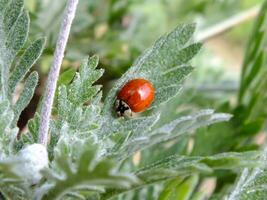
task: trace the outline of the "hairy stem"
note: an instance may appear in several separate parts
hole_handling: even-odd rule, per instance
[[[60,31],[57,42],[52,65],[48,76],[43,103],[41,111],[41,118],[39,132],[39,143],[43,144],[46,146],[48,142],[48,137],[49,125],[53,103],[56,87],[59,74],[61,65],[64,57],[64,53],[68,39],[73,19],[74,19],[77,6],[79,0],[68,0],[62,22]]]

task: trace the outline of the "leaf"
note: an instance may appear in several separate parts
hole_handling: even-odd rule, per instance
[[[227,196],[226,195],[225,200],[247,200],[249,199],[262,200],[266,198],[267,192],[266,182],[267,178],[267,173],[265,165],[257,167],[251,169],[249,168],[245,168],[241,174],[234,188],[231,193]],[[266,163],[266,158],[267,160],[266,153],[266,148],[262,153],[260,157],[258,158],[258,162],[261,162]]]
[[[94,56],[89,59],[88,58],[83,61],[81,66],[80,69],[80,73],[77,73],[75,77],[73,82],[70,85],[68,91],[68,97],[71,103],[72,103],[76,105],[80,105],[90,100],[91,100],[91,98],[97,94],[100,88],[99,86],[92,86],[93,83],[101,77],[104,71],[102,69],[98,70],[94,69],[97,67],[99,58],[96,56]]]
[[[5,132],[7,127],[9,127],[11,124],[11,120],[9,119],[13,119],[13,115],[14,115],[10,108],[10,105],[8,101],[7,100],[5,101],[0,101],[0,113],[1,111],[0,120],[0,128],[1,138],[4,139],[4,137],[2,136]]]
[[[149,80],[154,85],[156,93],[152,107],[158,107],[161,103],[165,102],[178,93],[181,88],[181,84],[186,76],[191,72],[193,68],[188,63],[201,48],[200,44],[187,44],[194,32],[195,28],[195,24],[191,24],[187,25],[182,25],[178,27],[170,33],[162,37],[157,41],[152,48],[148,49],[133,65],[121,78],[110,91],[104,103],[104,115],[109,118],[115,115],[113,107],[116,98],[116,94],[121,87],[128,81],[135,78],[143,78]]]
[[[262,164],[262,162],[258,160],[260,153],[258,152],[246,152],[244,153],[226,153],[218,154],[214,156],[200,157],[193,157],[174,155],[176,156],[171,156],[156,163],[150,165],[136,172],[136,174],[141,180],[145,180],[145,182],[150,182],[156,179],[160,179],[160,177],[173,177],[173,173],[181,175],[188,174],[190,170],[192,172],[197,171],[207,173],[211,173],[213,169],[237,169],[237,167],[241,168],[248,165],[252,166],[257,166]],[[171,173],[168,174],[168,170],[169,168]],[[165,169],[167,173],[163,173]]]
[[[246,120],[254,120],[265,115],[267,110],[262,110],[262,106],[266,101],[266,94],[261,91],[266,91],[267,87],[266,72],[267,74],[266,61],[267,61],[266,56],[267,34],[266,19],[267,21],[267,0],[262,5],[261,10],[257,18],[246,49],[245,57],[242,70],[240,86],[239,95],[239,105],[244,106],[246,110],[245,117]]]
[[[11,106],[8,100],[2,101],[0,99],[0,143],[0,147],[1,151],[0,152],[0,162],[1,160],[1,159],[13,154],[14,152],[14,143],[15,143],[18,131],[18,128],[11,128],[12,119],[14,118],[14,114],[11,108]]]
[[[9,1],[2,0],[0,3],[0,41],[1,49],[0,47],[1,85],[0,97],[2,100],[3,105],[6,105],[5,111],[1,114],[1,123],[6,124],[1,127],[0,141],[2,142],[1,146],[2,151],[8,154],[16,152],[14,147],[18,130],[17,128],[13,128],[18,119],[21,112],[28,104],[34,92],[34,90],[37,84],[38,76],[36,72],[34,72],[29,76],[25,82],[25,87],[18,98],[17,102],[13,104],[15,94],[13,94],[16,86],[18,84],[22,81],[26,74],[39,57],[42,51],[44,43],[44,39],[37,40],[28,48],[24,52],[24,46],[27,40],[29,28],[29,18],[28,14],[23,7],[24,0],[7,0]]]
[[[171,180],[164,189],[161,193],[159,198],[157,199],[160,200],[168,200],[175,199],[184,200],[188,200],[192,194],[196,187],[199,179],[197,175],[190,177],[184,181],[183,182],[179,179]]]
[[[236,170],[244,167],[248,167],[262,166],[264,163],[258,160],[258,159],[261,154],[260,152],[246,152],[244,153],[226,153],[218,154],[213,156],[201,157],[186,156],[176,155],[171,156],[142,168],[135,172],[135,175],[140,179],[140,183],[136,185],[129,189],[122,189],[118,190],[114,189],[102,194],[101,200],[108,199],[121,193],[148,185],[172,179],[177,177],[178,178],[186,177],[195,174],[202,173],[207,174],[211,174],[215,170],[221,169],[228,170]]]
[[[19,98],[15,104],[13,109],[14,111],[15,117],[13,121],[13,125],[16,125],[18,118],[19,117],[21,113],[29,103],[34,94],[34,92],[38,82],[38,73],[36,72],[32,72],[26,80],[24,87],[24,89],[21,94]]]
[[[28,28],[27,15],[25,15],[25,11],[22,11],[23,4],[23,0],[13,0],[8,3],[5,2],[1,2],[3,8],[0,14],[0,47],[1,45],[0,54],[1,76],[1,86],[3,95],[7,97],[8,91],[7,85],[7,80],[9,76],[9,70],[12,62],[16,54],[16,49],[21,46],[21,43],[25,42],[25,37],[27,36],[27,32],[24,31]],[[17,34],[21,33],[21,41],[16,40],[18,43],[18,47],[14,47],[14,40],[9,36],[16,34],[17,30]],[[19,24],[15,22],[20,20],[23,23]],[[13,43],[10,42],[13,41]]]
[[[40,189],[35,195],[35,196],[39,198],[44,197],[41,199],[60,199],[65,197],[71,194],[75,194],[83,196],[93,191],[103,192],[107,188],[113,187],[114,188],[126,188],[130,187],[133,183],[137,183],[137,179],[133,175],[125,173],[120,173],[116,171],[115,167],[115,163],[111,160],[99,158],[97,154],[97,147],[91,143],[85,143],[81,142],[79,147],[82,148],[84,144],[85,147],[75,163],[68,157],[68,154],[61,154],[64,152],[60,150],[60,154],[56,155],[53,164],[53,168],[46,171],[45,176],[47,180]],[[55,174],[58,170],[59,174]]]
[[[55,120],[51,120],[51,136],[49,148],[50,157],[53,157],[53,149],[56,145],[60,137],[59,133],[62,131],[63,125],[67,125],[70,130],[75,132],[77,137],[85,139],[96,137],[95,132],[99,128],[102,121],[100,118],[100,102],[102,93],[99,92],[100,86],[91,86],[102,74],[103,70],[95,69],[98,63],[98,56],[92,56],[94,57],[84,59],[81,66],[80,71],[76,73],[74,79],[68,86],[64,85],[60,85],[58,89],[58,95],[56,111],[58,116]],[[29,124],[30,131],[24,138],[25,141],[35,141],[38,133],[39,125],[39,120],[37,114],[36,116]]]
[[[45,39],[43,38],[39,39],[38,39],[31,44],[25,51],[18,62],[15,67],[11,73],[9,80],[9,89],[11,93],[13,93],[15,88],[19,81],[20,81],[24,78],[26,74],[37,60],[40,56],[43,50],[45,42]]]
[[[69,69],[63,72],[60,76],[58,80],[58,84],[59,86],[62,85],[68,85],[72,80],[75,75],[76,71],[74,70],[76,69],[70,68]]]
[[[47,177],[47,182],[43,184],[41,188],[37,189],[36,193],[36,197],[40,197],[44,195],[43,199],[59,198],[72,196],[82,198],[93,192],[101,192],[110,185],[118,184],[118,187],[122,187],[135,181],[134,177],[128,175],[115,172],[115,163],[109,159],[99,157],[95,143],[98,139],[97,133],[102,122],[100,115],[101,110],[99,106],[102,94],[98,92],[100,87],[91,85],[102,75],[103,71],[95,69],[98,62],[98,57],[93,57],[84,59],[80,69],[76,74],[74,80],[68,85],[60,85],[58,92],[57,111],[58,117],[51,121],[51,138],[49,146],[50,156],[53,160],[52,167],[45,172],[45,177]],[[34,133],[38,124],[35,122],[31,124]],[[97,147],[102,148],[101,143]]]
[[[14,23],[12,27],[7,27],[7,30],[10,32],[7,32],[6,44],[5,44],[7,49],[8,49],[10,54],[9,56],[15,57],[17,51],[18,51],[22,48],[26,41],[28,36],[29,22],[29,18],[28,14],[24,9],[20,15],[19,15],[17,19]]]
[[[29,195],[30,191],[25,184],[21,178],[17,174],[13,172],[12,168],[14,164],[14,162],[0,160],[0,190],[4,198],[11,199],[16,199],[21,200],[29,198]]]
[[[195,28],[194,24],[180,26],[170,33],[162,37],[155,43],[153,47],[146,51],[133,65],[114,86],[110,91],[104,103],[103,113],[105,121],[103,122],[99,135],[99,139],[107,144],[110,144],[110,137],[117,136],[119,143],[112,147],[107,146],[107,156],[116,157],[122,160],[130,156],[136,151],[157,143],[153,141],[152,137],[148,137],[147,135],[159,119],[159,115],[154,113],[149,117],[142,117],[134,119],[128,119],[126,120],[117,118],[114,112],[114,102],[116,99],[116,93],[125,82],[134,78],[144,78],[152,82],[155,88],[156,94],[156,98],[151,108],[157,107],[162,103],[167,101],[175,95],[176,95],[181,88],[181,84],[185,78],[193,69],[188,63],[199,50],[202,46],[199,44],[187,44],[194,33]],[[163,141],[163,137],[158,138],[158,143]],[[151,144],[148,144],[151,138]]]
[[[154,130],[150,133],[144,132],[144,134],[133,134],[125,144],[123,145],[118,153],[118,157],[124,158],[129,156],[138,151],[146,148],[160,143],[169,141],[183,135],[184,134],[189,133],[200,127],[204,127],[217,122],[225,121],[229,120],[231,116],[227,114],[216,113],[212,110],[202,110],[197,113],[179,118]]]

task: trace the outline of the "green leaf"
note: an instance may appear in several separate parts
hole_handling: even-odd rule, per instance
[[[219,169],[230,170],[234,170],[241,169],[244,167],[248,167],[252,168],[256,166],[263,166],[264,163],[258,160],[258,159],[261,154],[260,152],[247,152],[243,153],[228,153],[218,154],[213,156],[201,157],[174,155],[166,158],[155,163],[153,163],[135,172],[135,174],[141,181],[140,183],[127,190],[123,189],[117,190],[116,189],[110,190],[103,194],[101,200],[108,199],[114,196],[124,192],[155,183],[172,179],[177,177],[180,178],[187,177],[193,174],[203,173],[206,174],[210,174]]]
[[[101,136],[96,135],[97,131],[103,122],[100,117],[100,101],[103,94],[99,92],[100,86],[92,86],[93,83],[103,74],[103,70],[96,69],[98,62],[98,56],[92,56],[94,57],[84,59],[81,66],[80,70],[76,74],[73,81],[67,86],[63,85],[59,86],[58,91],[57,110],[58,118],[51,121],[51,143],[50,141],[51,154],[53,148],[57,143],[60,137],[59,133],[60,133],[64,125],[66,125],[70,131],[74,131],[74,133],[77,137],[78,140],[82,138],[85,140],[93,137],[97,138]]]
[[[0,190],[5,199],[16,199],[21,200],[30,198],[30,191],[29,189],[23,181],[13,170],[14,163],[9,161],[2,161],[1,159],[0,164]]]
[[[149,182],[159,180],[164,176],[164,179],[168,177],[171,178],[174,174],[181,175],[186,175],[194,172],[198,172],[211,173],[215,169],[235,169],[250,165],[251,167],[260,165],[264,164],[258,160],[260,153],[258,152],[246,152],[244,153],[226,153],[218,154],[213,156],[201,157],[190,157],[186,156],[174,155],[152,164],[136,172],[136,174],[141,180],[145,180],[145,182]],[[170,169],[170,173],[168,172]]]
[[[191,115],[181,117],[152,131],[148,134],[147,132],[142,132],[144,133],[137,132],[138,134],[133,133],[126,143],[122,147],[117,153],[119,157],[124,158],[129,156],[138,151],[146,148],[160,143],[169,141],[178,137],[180,137],[184,134],[190,133],[200,127],[204,127],[217,122],[226,121],[230,119],[231,115],[226,114],[216,113],[212,110],[203,110]]]
[[[1,104],[6,106],[1,113],[0,120],[0,138],[1,154],[6,154],[5,157],[17,151],[15,146],[18,129],[15,125],[21,112],[27,105],[33,95],[38,80],[38,76],[36,72],[31,73],[25,81],[24,88],[20,95],[14,93],[15,88],[24,78],[41,53],[44,45],[44,39],[36,40],[29,48],[25,45],[28,37],[29,27],[29,22],[30,22],[28,14],[23,7],[24,1],[22,0],[0,0],[0,7],[0,62],[1,70],[0,74],[1,78],[0,89],[1,87],[0,94]],[[14,103],[15,99],[18,101]]]
[[[62,85],[68,85],[72,80],[75,75],[76,71],[75,69],[71,68],[69,68],[69,69],[63,72],[60,76],[58,80],[58,84],[59,86]]]
[[[0,12],[2,12],[2,11],[6,6],[9,0],[0,0]]]
[[[57,105],[56,109],[57,114],[57,118],[55,120],[51,120],[51,136],[50,140],[49,149],[50,157],[53,158],[53,148],[57,145],[57,141],[61,138],[60,133],[64,125],[66,125],[70,131],[74,131],[74,133],[78,138],[86,140],[86,139],[94,137],[99,137],[95,135],[96,131],[100,126],[102,124],[102,120],[100,118],[100,101],[103,93],[99,92],[100,87],[91,85],[102,75],[103,71],[96,69],[98,61],[98,56],[92,56],[94,57],[84,59],[81,66],[80,70],[76,74],[74,80],[68,86],[64,85],[60,85],[58,89],[58,98],[56,103]],[[23,140],[28,143],[29,142],[36,142],[38,137],[39,121],[39,114],[37,114],[34,119],[29,122],[28,126],[30,131],[28,134],[24,135]]]
[[[199,179],[197,175],[190,177],[184,181],[182,183],[182,180],[178,179],[172,180],[169,182],[161,193],[158,199],[159,200],[170,200],[174,199],[185,200],[189,200],[189,199],[193,192],[197,184]]]
[[[170,33],[162,37],[155,43],[153,47],[146,51],[143,56],[140,56],[130,69],[123,76],[110,91],[104,103],[103,113],[105,121],[102,124],[99,135],[101,141],[107,144],[105,146],[107,150],[107,156],[116,157],[120,160],[122,160],[130,156],[137,151],[158,143],[169,140],[177,136],[173,136],[165,140],[166,135],[162,134],[161,136],[151,133],[151,128],[155,125],[159,118],[159,115],[154,113],[150,116],[128,119],[127,120],[118,118],[114,112],[114,103],[116,99],[116,94],[123,84],[129,80],[135,78],[144,78],[152,82],[155,88],[156,94],[155,93],[156,98],[151,108],[157,107],[162,103],[167,101],[175,95],[176,95],[181,88],[182,83],[185,78],[193,69],[189,63],[189,62],[202,46],[199,44],[192,44],[189,42],[194,32],[195,28],[194,24],[180,26]],[[114,137],[114,134],[117,138],[118,143],[114,143],[110,137]],[[110,145],[110,140],[115,146]],[[227,119],[223,118],[222,121]]]
[[[38,142],[38,135],[40,119],[40,115],[37,113],[36,112],[34,118],[30,119],[28,122],[27,126],[29,130],[29,132],[21,135],[21,139],[20,140],[25,144],[33,144]]]
[[[104,103],[104,114],[108,117],[116,116],[115,115],[113,107],[117,92],[126,82],[134,78],[143,78],[149,80],[154,85],[156,93],[152,107],[158,107],[161,103],[165,102],[177,94],[185,77],[191,72],[193,68],[188,63],[201,48],[201,44],[187,44],[194,32],[195,28],[195,24],[190,24],[188,25],[182,25],[178,27],[170,33],[160,38],[154,45],[154,46],[146,51],[143,56],[139,57],[133,65],[114,86],[110,91]]]
[[[99,58],[96,56],[94,56],[89,59],[88,58],[83,61],[81,66],[80,69],[80,73],[77,73],[74,79],[73,83],[71,83],[68,89],[68,97],[71,103],[75,104],[76,105],[80,105],[92,99],[92,97],[96,95],[98,92],[100,88],[99,86],[92,86],[93,83],[101,77],[104,71],[102,69],[98,70],[94,69],[97,67]]]
[[[31,44],[24,52],[19,61],[11,73],[9,80],[9,87],[10,93],[13,93],[15,88],[19,81],[20,81],[24,78],[26,74],[34,64],[40,56],[42,53],[44,47],[45,41],[44,37],[40,39],[38,39]]]
[[[64,151],[60,151],[55,157],[53,164],[52,169],[46,170],[44,173],[47,180],[40,189],[35,195],[37,197],[43,196],[42,200],[43,199],[61,199],[70,195],[71,194],[76,194],[81,196],[86,196],[95,191],[102,192],[107,188],[129,188],[133,184],[138,182],[134,175],[129,174],[125,173],[119,173],[115,168],[115,163],[111,160],[103,158],[98,158],[97,147],[91,143],[86,143],[82,142],[77,145],[83,150],[77,158],[75,164],[67,154],[63,154]],[[67,144],[61,144],[63,148]],[[62,140],[60,143],[64,143]],[[59,171],[59,174],[55,173]]]
[[[267,110],[262,109],[262,105],[266,104],[266,95],[265,91],[267,90],[267,84],[266,76],[267,70],[266,66],[267,62],[266,56],[267,36],[267,29],[266,25],[267,15],[267,1],[264,1],[257,19],[256,20],[250,39],[247,45],[242,71],[241,78],[239,94],[239,105],[245,107],[246,111],[245,116],[245,120],[254,120],[265,115]]]
[[[14,114],[11,108],[11,106],[8,100],[2,101],[0,99],[0,114],[1,112],[0,119],[0,150],[1,148],[0,154],[0,158],[4,158],[9,155],[12,155],[14,152],[14,146],[13,146],[17,136],[18,130],[18,128],[11,128],[12,119],[14,118]]]
[[[9,31],[7,35],[6,42],[6,48],[14,55],[10,55],[8,56],[13,56],[15,57],[17,51],[21,49],[26,41],[26,40],[28,36],[29,22],[29,18],[28,14],[24,9],[17,19],[12,27]]]
[[[244,169],[239,178],[234,188],[231,193],[227,196],[224,198],[227,200],[247,200],[251,199],[260,200],[266,199],[267,191],[266,185],[267,181],[267,174],[266,167],[264,164],[263,166],[252,168],[254,169],[246,168]],[[267,160],[266,154],[266,150],[264,150],[261,155],[258,159],[258,162],[261,162],[266,163],[266,158]]]
[[[38,73],[36,72],[32,72],[26,80],[24,87],[24,89],[21,93],[20,97],[19,98],[15,104],[13,109],[14,111],[15,117],[13,121],[13,125],[15,125],[17,123],[18,117],[19,117],[21,113],[29,103],[34,94],[35,89],[38,83]]]
[[[0,101],[0,113],[1,111],[0,120],[0,133],[3,134],[5,133],[5,129],[11,125],[11,120],[9,119],[13,119],[13,112],[11,111],[9,102],[7,100],[5,101]],[[4,137],[3,138],[4,140]]]
[[[6,8],[1,10],[0,17],[0,47],[1,45],[0,54],[1,76],[1,86],[2,92],[5,97],[8,93],[7,82],[9,75],[9,70],[12,62],[16,54],[16,50],[13,49],[12,46],[16,49],[18,48],[14,46],[14,39],[9,37],[12,35],[16,34],[20,34],[22,41],[17,41],[20,47],[22,45],[20,44],[25,42],[25,36],[27,36],[27,33],[28,23],[26,19],[28,16],[25,15],[25,11],[22,11],[23,5],[23,1],[21,0],[12,0],[14,1],[9,1],[9,3],[3,1],[1,7]],[[22,20],[22,24],[19,24],[15,22],[20,20],[18,19]]]
[[[169,200],[173,199],[177,192],[176,191],[179,186],[182,182],[183,180],[183,178],[177,178],[175,179],[170,181],[165,184],[164,188],[161,192],[159,196],[158,200]]]

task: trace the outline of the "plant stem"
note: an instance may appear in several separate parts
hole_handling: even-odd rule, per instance
[[[195,39],[198,41],[205,41],[222,33],[240,24],[253,18],[257,16],[260,10],[260,6],[256,6],[254,7],[249,9],[231,17],[211,27],[199,32],[196,37]]]
[[[60,31],[57,42],[52,65],[48,76],[43,103],[41,111],[41,118],[39,132],[39,143],[43,144],[43,145],[47,146],[48,141],[48,137],[49,125],[51,114],[53,103],[56,87],[59,74],[61,65],[64,57],[64,53],[68,39],[73,19],[74,19],[78,2],[80,0],[68,0],[63,17],[63,20],[61,26]]]

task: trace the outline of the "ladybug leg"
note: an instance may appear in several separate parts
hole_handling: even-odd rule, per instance
[[[116,112],[119,117],[124,116],[132,116],[132,113],[130,108],[124,101],[117,99],[116,102],[115,107],[116,105]]]

